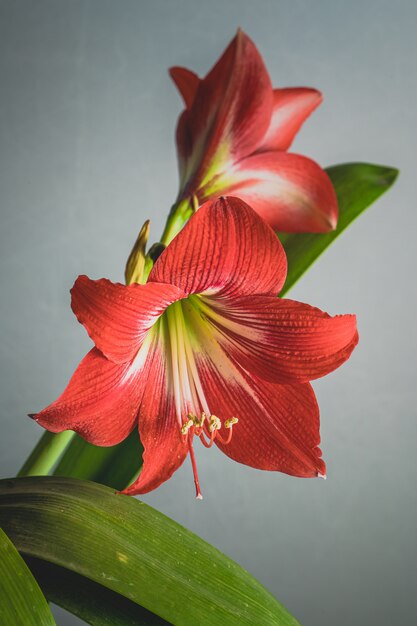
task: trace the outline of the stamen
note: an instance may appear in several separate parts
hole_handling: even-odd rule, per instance
[[[199,437],[201,433],[202,429],[203,421],[205,421],[201,419],[199,420],[196,415],[192,414],[189,414],[188,417],[193,420],[193,424],[195,429],[194,434]]]
[[[192,387],[193,391],[197,397],[197,402],[205,412],[209,413],[208,405],[201,382],[197,368],[192,347],[189,341],[185,341],[185,350],[187,359],[188,369],[190,376],[190,380],[192,383]],[[202,323],[198,317],[196,317],[193,307],[189,307],[187,308],[189,320],[193,325]],[[182,320],[185,333],[185,325],[184,314]],[[202,417],[206,414],[202,413]]]
[[[190,419],[186,422],[185,422],[181,428],[181,433],[186,436],[190,428],[194,426],[194,422],[193,419]]]
[[[209,424],[206,429],[209,431],[210,435],[209,441],[206,440],[206,436],[208,433],[201,428],[200,432],[195,433],[200,437],[201,441],[206,448],[211,448],[215,439],[216,435],[219,436],[218,432],[221,427],[221,422],[219,418],[215,415],[211,415],[209,419]],[[202,413],[202,419],[201,424],[203,425],[204,421],[207,417],[205,413]]]
[[[197,498],[202,499],[193,447],[193,440],[195,436],[199,437],[204,446],[208,448],[212,447],[215,438],[219,436],[219,441],[225,444],[231,442],[232,428],[239,420],[235,417],[231,417],[224,422],[224,438],[219,432],[222,428],[222,422],[216,415],[211,414],[200,378],[200,371],[194,350],[193,337],[189,336],[189,325],[195,330],[201,323],[201,319],[191,300],[177,301],[168,308],[165,316],[166,326],[164,326],[171,369],[170,374],[176,412],[180,431],[187,441],[193,472]]]
[[[235,417],[231,417],[233,418],[227,419],[224,423],[224,427],[229,430],[228,434],[226,438],[224,438],[219,434],[221,433],[217,433],[217,436],[222,444],[226,445],[229,444],[232,438],[233,425],[237,424],[239,420]]]
[[[207,418],[206,414],[203,411],[201,414],[201,418],[199,419],[194,415],[189,415],[190,418],[193,419],[193,422],[196,429],[196,435],[199,436],[201,431],[202,431],[204,424],[204,423]]]
[[[168,335],[170,339],[171,357],[171,365],[172,381],[174,393],[174,397],[177,419],[181,428],[181,419],[180,417],[182,408],[181,405],[181,391],[179,375],[179,365],[175,316],[172,310],[168,307],[166,314]]]
[[[175,327],[178,352],[180,386],[181,392],[181,404],[189,409],[192,405],[192,395],[189,378],[185,348],[186,338],[186,333],[183,324],[183,318],[181,304],[176,302]]]
[[[221,426],[221,422],[219,418],[215,415],[211,415],[209,421],[209,429],[210,433],[215,433],[215,431],[220,430]]]
[[[212,435],[209,441],[207,441],[204,431],[202,431],[199,436],[200,439],[203,445],[207,448],[211,448],[213,444],[214,438]]]

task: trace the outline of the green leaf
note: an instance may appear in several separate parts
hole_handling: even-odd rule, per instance
[[[143,448],[136,428],[127,438],[117,446],[107,447],[98,447],[87,442],[79,436],[75,435],[53,473],[57,476],[69,477],[95,481],[120,490],[126,487],[137,475],[142,464],[142,458]]]
[[[89,482],[55,477],[31,477],[0,481],[0,523],[8,533],[21,553],[67,568],[137,603],[175,625],[181,626],[210,625],[293,626],[298,623],[277,600],[248,573],[216,549],[160,513],[134,498],[116,494],[109,488]]]
[[[170,626],[168,622],[157,616],[117,593],[69,570],[38,559],[27,557],[26,562],[39,584],[47,600],[65,609],[93,626]]]
[[[0,527],[0,624],[8,625],[41,626],[54,626],[56,623],[50,611],[48,604],[35,579],[17,550],[4,531]]]
[[[300,234],[280,234],[279,236],[287,255],[288,265],[288,271],[286,283],[280,295],[284,295],[298,280],[332,242],[369,206],[386,191],[391,187],[398,175],[397,169],[365,163],[349,163],[329,167],[326,171],[334,186],[338,198],[339,208],[338,226],[334,231],[323,234],[306,233]]]

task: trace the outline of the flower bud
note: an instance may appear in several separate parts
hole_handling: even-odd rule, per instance
[[[145,252],[150,230],[150,222],[148,219],[142,227],[127,261],[125,271],[125,280],[127,285],[134,283],[145,283],[147,276],[144,277],[145,271],[146,257]]]

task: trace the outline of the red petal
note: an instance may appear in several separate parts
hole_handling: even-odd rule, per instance
[[[257,150],[259,152],[274,150],[287,150],[304,122],[307,118],[318,106],[322,101],[323,97],[319,91],[309,88],[287,88],[283,89],[275,89],[273,93],[274,97],[273,113],[270,125],[261,145]]]
[[[183,67],[172,67],[169,71],[171,77],[183,98],[186,108],[190,108],[194,100],[200,81],[199,77],[193,72]]]
[[[244,159],[231,170],[215,179],[202,190],[202,198],[206,200],[214,195],[227,194],[236,195],[249,204],[275,230],[286,232],[326,232],[335,228],[337,223],[338,209],[336,194],[329,178],[322,168],[313,161],[303,156],[276,151],[258,154]]]
[[[85,357],[79,365],[62,395],[54,402],[34,417],[41,426],[52,432],[60,432],[64,430],[74,430],[90,443],[102,446],[115,445],[127,437],[136,423],[141,394],[143,390],[143,383],[138,375],[140,371],[140,367],[132,368],[132,364],[115,364],[104,357],[95,347]]]
[[[185,109],[179,118],[176,130],[176,139],[178,162],[180,181],[180,189],[184,189],[190,177],[191,173],[187,167],[189,167],[191,154],[193,149],[192,140],[189,130],[187,121],[188,117],[188,111]]]
[[[181,434],[175,408],[174,398],[167,384],[168,377],[165,353],[155,350],[153,357],[153,361],[147,372],[147,384],[142,399],[139,415],[139,426],[140,438],[144,448],[142,469],[137,480],[122,492],[129,495],[146,493],[156,488],[162,483],[169,479],[173,473],[184,461],[188,453],[187,440]]]
[[[229,356],[250,372],[262,378],[279,383],[305,382],[325,375],[337,368],[348,359],[358,341],[358,334],[356,328],[356,319],[354,315],[341,315],[332,317],[318,309],[299,302],[270,297],[254,296],[235,299],[231,303],[217,302],[215,297],[205,297],[200,300],[200,305],[207,321],[211,322],[211,334]]]
[[[226,409],[231,393],[236,393],[235,405],[239,416],[239,423],[233,427],[233,435],[230,443],[225,445],[216,439],[217,445],[226,455],[239,462],[258,469],[279,471],[296,477],[325,477],[326,468],[318,446],[320,442],[319,427],[319,411],[311,385],[274,385],[259,381],[253,381],[253,387],[257,386],[256,392],[249,393],[236,389],[230,389],[219,407]]]
[[[313,390],[309,384],[281,385],[273,384],[249,375],[235,366],[231,366],[227,378],[217,368],[211,358],[199,358],[199,367],[206,397],[211,412],[216,415],[223,421],[232,417],[237,417],[239,421],[234,427],[230,444],[222,444],[218,437],[215,440],[219,448],[234,460],[259,469],[280,471],[292,475],[302,477],[311,477],[325,474],[325,467],[318,445],[320,441],[319,430],[319,413]],[[226,431],[222,428],[219,433],[225,435]]]
[[[270,79],[262,59],[255,45],[243,32],[239,31],[219,60],[205,78],[200,81],[193,103],[182,123],[182,132],[189,134],[193,152],[187,169],[191,177],[187,190],[183,190],[185,196],[194,193],[209,171],[214,169],[218,171],[226,164],[235,162],[254,151],[259,145],[267,130],[272,115],[273,95]],[[179,143],[185,143],[182,137]]]
[[[105,279],[94,281],[85,276],[80,276],[75,283],[72,291],[72,308],[80,323],[84,325],[88,333],[101,352],[108,358],[116,363],[122,363],[132,360],[138,351],[147,333],[170,303],[182,298],[185,294],[173,285],[155,284],[134,284],[127,286],[115,283]]]
[[[277,294],[285,282],[286,270],[286,257],[278,238],[262,219],[247,205],[238,198],[220,198],[201,207],[158,259],[153,268],[148,280],[173,284],[188,294],[209,291],[217,291],[218,295],[231,296],[257,293],[262,294]]]

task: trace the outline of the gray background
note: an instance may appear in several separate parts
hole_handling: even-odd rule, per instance
[[[0,1],[0,191],[1,375],[0,380],[1,476],[15,474],[41,433],[25,415],[40,409],[57,396],[90,343],[69,309],[69,290],[78,273],[121,280],[125,260],[141,223],[150,216],[155,241],[178,189],[173,130],[182,105],[165,71],[171,64],[183,64],[205,74],[240,25],[254,39],[264,57],[275,86],[312,85],[324,91],[325,102],[303,129],[292,149],[311,156],[324,165],[353,160],[365,160],[399,167],[403,171],[395,187],[352,227],[293,290],[292,296],[333,312],[357,312],[361,337],[359,346],[345,367],[315,384],[322,415],[322,445],[328,466],[328,481],[300,480],[277,474],[259,472],[231,462],[216,450],[197,449],[204,502],[195,502],[189,462],[168,483],[144,499],[211,542],[252,572],[307,626],[413,624],[417,607],[416,588],[416,328],[415,260],[416,131],[415,35],[417,11],[414,2],[316,0],[177,2],[172,1]],[[74,624],[78,621],[57,610],[58,624]]]

